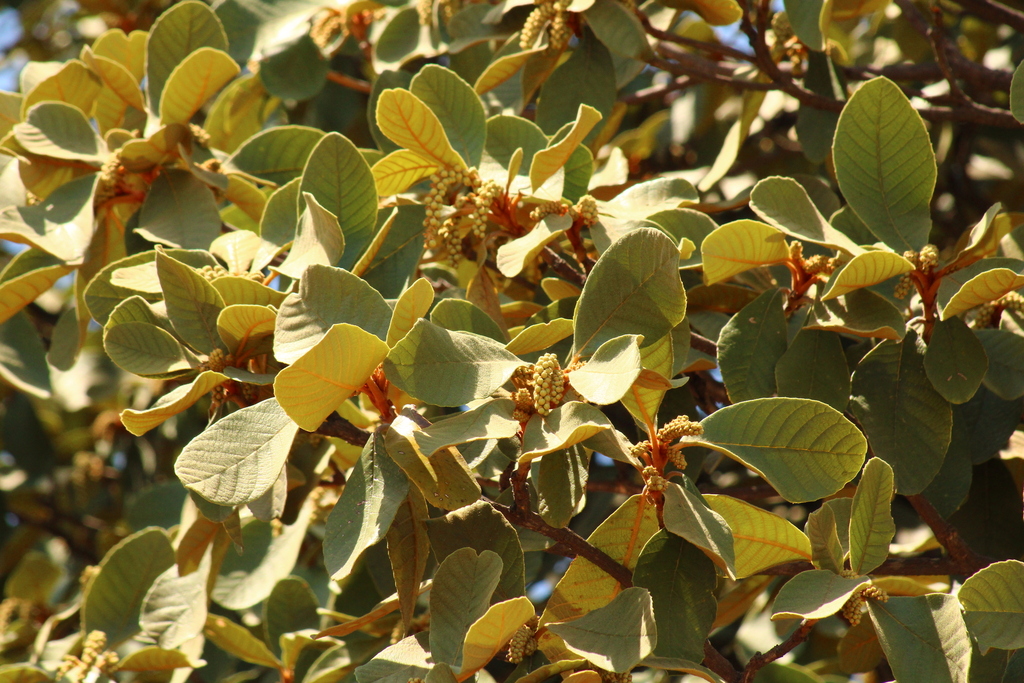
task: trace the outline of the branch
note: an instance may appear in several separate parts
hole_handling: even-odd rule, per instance
[[[948,557],[928,557],[890,558],[877,568],[871,571],[870,575],[885,576],[928,576],[951,575],[965,575],[963,568],[958,562]],[[808,561],[793,561],[767,568],[757,574],[775,576],[791,576],[816,568]]]
[[[976,552],[968,546],[954,526],[944,519],[932,504],[921,494],[906,496],[920,517],[932,530],[936,538],[949,554],[949,558],[955,562],[958,569],[957,574],[970,575],[991,564],[996,561]]]
[[[637,11],[636,15],[648,34],[661,40],[701,50],[710,53],[712,57],[718,59],[718,55],[728,56],[741,61],[754,62],[754,57],[746,53],[719,43],[711,43],[682,36],[658,29],[651,25],[648,18],[643,12]]]
[[[714,342],[691,330],[690,337],[690,347],[713,358],[717,358],[717,346]]]
[[[1009,7],[993,0],[956,0],[956,4],[960,6],[966,12],[990,22],[1009,26],[1019,33],[1024,33],[1024,12]]]
[[[361,447],[365,445],[371,434],[369,431],[357,427],[347,420],[343,418],[335,412],[331,414],[319,428],[314,433],[321,435],[339,438],[350,444]]]
[[[549,247],[545,247],[542,252],[544,259],[559,276],[581,288],[585,285],[587,276],[574,268],[562,257]]]
[[[704,644],[704,654],[703,665],[720,676],[728,683],[734,683],[739,680],[740,673],[707,639]]]
[[[755,654],[748,663],[741,679],[741,683],[752,683],[757,672],[766,665],[780,658],[792,650],[798,645],[807,639],[813,627],[818,620],[814,619],[807,619],[799,626],[788,639],[777,645],[765,653]]]
[[[354,78],[343,73],[331,70],[327,72],[327,79],[335,83],[352,90],[363,93],[370,93],[372,85],[365,81]]]

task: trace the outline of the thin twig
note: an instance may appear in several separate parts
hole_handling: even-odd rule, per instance
[[[990,22],[1006,24],[1020,33],[1024,33],[1024,13],[993,0],[956,0],[956,4],[964,11]],[[949,11],[955,11],[953,7],[949,7]]]
[[[717,358],[717,345],[709,339],[695,332],[691,331],[690,336],[690,347],[713,358]]]
[[[792,650],[798,645],[807,639],[814,625],[819,620],[813,619],[807,619],[786,640],[772,648],[766,653],[757,653],[751,658],[743,672],[741,683],[752,683],[758,671],[768,664],[777,660]]]
[[[336,413],[332,413],[314,433],[321,435],[339,438],[350,444],[355,445],[360,447],[364,446],[372,433],[356,426]]]
[[[568,261],[563,258],[557,253],[549,247],[545,247],[541,253],[545,260],[558,275],[564,279],[582,288],[585,284],[587,278],[586,274],[581,272],[570,265]]]
[[[752,55],[719,43],[711,43],[690,38],[658,29],[651,25],[646,15],[637,10],[636,15],[648,34],[661,40],[701,50],[709,53],[713,56],[720,55],[731,57],[738,60],[750,62],[756,61]]]
[[[363,93],[370,93],[372,87],[370,83],[359,79],[354,78],[343,73],[331,70],[327,72],[327,79],[337,84],[352,90]]]
[[[971,575],[995,561],[974,551],[964,540],[954,526],[944,519],[931,502],[921,494],[907,496],[907,499],[921,518],[932,530],[937,540],[947,551],[959,570],[953,573],[965,575]]]
[[[964,575],[961,565],[950,557],[896,557],[888,559],[870,573],[877,576],[921,576]],[[798,574],[816,568],[808,561],[793,561],[760,570],[757,574],[776,576],[794,576]]]

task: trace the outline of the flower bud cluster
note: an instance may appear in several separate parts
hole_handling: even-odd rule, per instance
[[[841,612],[843,616],[851,625],[855,626],[860,623],[862,616],[862,609],[868,600],[875,600],[879,602],[887,602],[889,598],[888,592],[874,585],[866,585],[854,593],[847,601],[844,605]]]
[[[570,208],[563,204],[558,200],[550,200],[542,203],[532,210],[530,214],[531,220],[538,222],[550,215],[564,215]]]
[[[439,0],[439,5],[440,15],[446,25],[447,25],[454,16],[456,14],[462,9],[463,5],[462,0]]]
[[[511,663],[518,664],[531,655],[537,650],[538,644],[536,637],[536,632],[539,621],[537,617],[533,617],[516,631],[509,642],[506,660]]]
[[[209,281],[213,281],[219,278],[230,275],[230,272],[222,266],[218,265],[213,266],[207,265],[199,269],[199,274]]]
[[[630,450],[630,455],[636,459],[640,460],[649,455],[652,451],[652,445],[650,441],[644,440],[632,446]]]
[[[472,204],[474,208],[469,215],[470,229],[472,234],[478,239],[482,239],[485,235],[487,223],[487,217],[494,201],[503,190],[495,181],[487,180],[480,185],[476,192],[458,197],[454,205],[457,210],[461,210],[468,204]]]
[[[219,348],[215,348],[210,353],[206,361],[200,366],[204,370],[208,370],[216,372],[221,372],[227,367],[234,364],[234,357],[231,353],[226,354]]]
[[[595,198],[589,195],[583,195],[572,209],[572,210],[582,221],[585,225],[590,226],[596,224],[599,220],[598,208]]]
[[[416,6],[419,24],[423,26],[428,26],[432,25],[433,5],[433,0],[417,0]]]
[[[491,199],[481,198],[478,204],[477,200],[484,184],[475,168],[465,169],[442,169],[430,176],[430,188],[426,200],[426,216],[424,225],[426,233],[426,246],[430,249],[444,248],[452,265],[457,265],[462,255],[462,242],[457,223],[457,217],[443,218],[448,199],[452,192],[461,187],[466,187],[470,189],[469,195],[457,198],[454,205],[456,209],[463,209],[471,200],[477,208],[471,214],[470,225],[475,234],[481,235],[486,226],[486,216],[493,198],[497,193],[494,188],[488,187],[486,191],[488,195],[492,195]],[[480,207],[486,207],[481,213]]]
[[[647,466],[643,469],[642,474],[646,483],[646,488],[650,491],[660,492],[666,489],[668,483],[666,479],[662,477],[658,469],[652,466]]]
[[[565,377],[556,355],[552,353],[542,355],[534,367],[533,376],[533,401],[536,412],[546,416],[556,407],[560,404],[565,392]]]
[[[121,165],[121,160],[119,154],[115,153],[110,156],[104,163],[99,172],[94,198],[94,205],[99,206],[118,195],[118,187],[125,172]]]
[[[597,669],[601,677],[602,683],[632,683],[632,675],[630,672],[620,673]]]
[[[548,36],[548,52],[560,51],[566,47],[572,35],[572,31],[569,25],[568,0],[535,0],[535,8],[528,17],[520,33],[520,49],[525,50],[532,49],[545,26],[550,25]]]
[[[682,415],[674,418],[662,427],[658,432],[658,438],[661,443],[668,444],[683,436],[698,436],[703,435],[704,431],[702,425],[698,422],[691,421],[687,415]]]
[[[910,273],[905,273],[899,279],[894,289],[894,296],[899,299],[905,299],[914,289],[914,280]]]
[[[208,147],[211,139],[210,134],[197,124],[189,124],[189,128],[195,141],[203,147]]]
[[[342,34],[345,30],[345,18],[343,14],[334,11],[330,11],[319,17],[314,23],[310,31],[310,36],[314,43],[322,50],[326,49],[334,40],[338,36]]]
[[[834,257],[830,257],[823,255],[816,255],[802,261],[802,265],[803,269],[807,274],[812,275],[822,274],[823,275],[831,275],[838,265],[838,259]]]
[[[106,650],[107,639],[105,634],[101,631],[92,631],[86,636],[83,646],[81,656],[67,655],[59,666],[55,675],[56,680],[66,679],[76,683],[97,677],[89,673],[95,670],[104,673],[110,673],[120,660],[115,652]]]

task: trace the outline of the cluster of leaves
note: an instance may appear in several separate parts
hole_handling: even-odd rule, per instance
[[[856,672],[908,681],[1017,681],[1024,673],[1024,527],[1019,454],[1006,449],[1024,409],[1024,215],[995,204],[948,239],[932,223],[940,168],[925,121],[941,108],[917,109],[901,87],[883,75],[864,82],[833,111],[804,102],[820,67],[846,93],[832,56],[849,36],[842,22],[881,9],[874,3],[793,3],[772,62],[810,60],[803,86],[767,71],[734,84],[723,70],[705,76],[714,88],[745,87],[734,123],[701,180],[677,171],[637,179],[669,110],[616,137],[628,109],[615,91],[634,87],[647,63],[671,71],[657,33],[706,44],[707,35],[678,22],[689,10],[711,25],[751,20],[734,1],[630,5],[617,2],[352,4],[338,11],[313,2],[187,1],[171,6],[145,31],[107,30],[68,62],[29,62],[17,93],[0,93],[0,238],[17,245],[0,274],[0,374],[7,384],[2,428],[5,507],[0,681],[245,679],[263,674],[289,681],[540,683],[556,676],[593,683],[684,674],[708,681],[841,680]],[[814,172],[764,176],[728,202],[716,190],[733,166],[771,87],[802,103],[796,132]],[[329,81],[368,94],[366,144],[314,127],[284,122]],[[371,85],[332,66],[362,54],[375,75]],[[997,117],[991,106],[963,100],[949,116]],[[1024,75],[1006,89],[1015,108],[1024,98]]]

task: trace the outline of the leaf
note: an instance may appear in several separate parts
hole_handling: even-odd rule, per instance
[[[240,69],[233,59],[224,51],[208,47],[201,47],[187,56],[184,60],[177,64],[167,78],[159,98],[159,115],[162,126],[174,123],[188,124],[192,118],[211,97],[238,75]]]
[[[545,134],[553,135],[566,124],[574,121],[580,114],[580,107],[584,105],[595,109],[605,120],[610,115],[615,102],[616,89],[614,60],[607,48],[598,40],[590,30],[582,30],[579,43],[566,61],[560,64],[543,83],[539,92],[535,121]],[[582,142],[589,143],[601,129],[595,126]],[[524,147],[524,165],[532,166],[528,150]]]
[[[918,350],[916,333],[909,331],[902,343],[887,341],[875,347],[862,359],[853,376],[852,387],[851,412],[858,420],[871,441],[873,453],[889,464],[894,469],[897,492],[906,495],[921,493],[941,467],[950,438],[952,426],[952,414],[948,403],[932,386],[925,372],[923,357]]]
[[[631,587],[622,591],[606,605],[569,622],[546,625],[549,630],[563,639],[569,649],[604,669],[620,673],[628,672],[653,651],[657,641],[657,631],[655,623],[651,595],[645,588]]]
[[[505,349],[517,355],[524,355],[546,349],[573,334],[573,324],[571,320],[564,318],[556,318],[550,321],[532,325],[526,327],[507,343]]]
[[[664,492],[664,519],[665,529],[675,535],[685,539],[699,548],[719,567],[723,569],[731,578],[735,578],[735,555],[732,532],[726,519],[710,508],[700,495],[674,482],[670,482]]]
[[[172,73],[190,54],[203,47],[208,47],[220,50],[228,50],[228,40],[220,21],[211,9],[203,2],[191,0],[176,5],[160,15],[151,27],[146,45],[145,75],[150,111],[161,112],[161,96]]]
[[[414,282],[402,293],[395,305],[387,335],[387,342],[390,347],[394,347],[412,328],[418,320],[426,315],[434,301],[434,291],[428,280],[420,278]]]
[[[349,269],[371,241],[377,219],[377,201],[375,181],[370,167],[358,150],[347,138],[335,133],[330,133],[321,139],[310,154],[303,170],[300,192],[312,194],[321,206],[336,217],[344,237],[343,241],[345,256],[340,265]]]
[[[775,375],[777,362],[785,354],[787,345],[786,320],[783,311],[783,292],[779,289],[770,289],[761,294],[729,320],[720,332],[718,342],[718,359],[724,381],[731,400],[736,402],[773,395],[776,391]]]
[[[310,193],[303,191],[302,196],[307,206],[301,214],[295,240],[285,260],[274,269],[296,280],[302,277],[307,267],[312,265],[333,266],[339,259],[345,248],[345,239],[336,216],[322,207]]]
[[[203,126],[210,136],[209,146],[230,154],[236,152],[245,141],[261,132],[268,117],[280,104],[280,100],[267,92],[258,74],[247,74],[236,79],[225,87],[213,102]]]
[[[494,399],[472,409],[436,422],[429,427],[415,433],[416,442],[422,452],[431,455],[442,448],[484,439],[510,438],[518,434],[519,422],[512,417],[516,405],[509,399]]]
[[[792,523],[776,514],[729,496],[708,494],[703,497],[710,508],[725,520],[732,532],[735,558],[735,573],[740,579],[756,574],[764,569],[794,560],[810,560],[812,556],[811,544],[806,535],[795,527]]]
[[[426,65],[417,72],[409,86],[409,91],[429,108],[438,118],[453,148],[469,166],[478,166],[481,160],[486,134],[485,112],[479,97],[472,87],[451,70],[435,65]]]
[[[458,670],[463,658],[463,643],[471,626],[487,613],[491,596],[500,578],[502,563],[498,555],[486,549],[478,555],[472,548],[462,548],[447,556],[438,567],[430,594],[431,627],[429,631],[429,638],[431,657],[434,661],[448,663]]]
[[[953,316],[959,315],[972,308],[997,299],[1010,292],[1024,286],[1024,275],[1020,274],[1024,264],[1014,259],[999,259],[981,260],[970,266],[944,277],[941,282],[937,298],[941,308],[940,320],[946,320]]]
[[[180,386],[159,398],[150,408],[143,410],[125,409],[120,415],[122,423],[128,431],[137,436],[141,436],[173,416],[179,414],[193,405],[205,395],[228,380],[227,376],[219,372],[203,371],[191,383]]]
[[[985,387],[1004,400],[1013,400],[1024,395],[1024,338],[1008,330],[984,329],[974,332],[982,344],[989,360],[989,367],[984,379]]]
[[[491,316],[475,304],[463,299],[448,298],[440,301],[434,307],[430,317],[431,322],[452,331],[468,332],[491,339],[501,344],[505,343],[507,338],[502,330]]]
[[[265,638],[275,653],[280,655],[281,651],[280,641],[282,635],[308,629],[316,630],[319,626],[320,618],[317,612],[319,601],[307,582],[301,578],[293,576],[278,581],[263,606],[263,628],[266,634]]]
[[[644,547],[633,574],[634,584],[648,590],[652,599],[655,622],[659,624],[657,644],[654,649],[655,656],[699,660],[703,660],[704,643],[712,627],[716,612],[715,590],[717,577],[714,565],[704,553],[686,540],[662,530],[655,534]]]
[[[774,370],[779,395],[818,400],[840,411],[845,410],[850,398],[850,374],[840,338],[835,332],[805,328],[797,332],[788,349],[779,359]]]
[[[858,289],[838,298],[825,302],[818,302],[813,305],[805,326],[805,328],[827,330],[864,337],[901,340],[907,331],[902,313],[888,300],[872,291],[865,289]]]
[[[198,363],[185,347],[181,344],[167,331],[150,323],[142,322],[127,322],[114,326],[103,335],[104,349],[112,361],[119,367],[129,372],[143,376],[163,376],[181,374],[190,370]]]
[[[431,653],[428,649],[429,632],[422,632],[414,636],[410,636],[383,650],[367,663],[356,669],[355,676],[357,683],[375,683],[379,681],[393,683],[410,678],[424,678],[435,666],[432,662]]]
[[[480,487],[460,453],[454,449],[442,449],[429,456],[424,455],[415,444],[414,432],[418,431],[418,425],[407,415],[414,412],[410,405],[393,421],[386,437],[388,452],[405,473],[420,489],[426,500],[436,507],[446,510],[455,510],[471,504],[480,498]]]
[[[32,322],[25,312],[14,314],[8,321],[0,324],[0,378],[22,392],[42,398],[50,398],[52,390],[50,369],[47,363],[46,351]]]
[[[704,442],[761,474],[789,502],[802,502],[821,499],[838,491],[860,471],[867,448],[867,441],[857,428],[836,410],[816,401],[780,397],[750,400],[720,409],[702,421]]]
[[[387,196],[403,193],[413,185],[436,172],[440,167],[436,162],[425,159],[415,152],[403,149],[392,152],[373,165],[372,170],[378,195]]]
[[[27,113],[26,120],[13,126],[14,138],[29,152],[57,159],[75,160],[100,165],[107,157],[106,145],[93,129],[85,115],[77,107],[61,102],[48,101],[32,106]]]
[[[302,101],[311,99],[320,94],[327,82],[330,64],[317,44],[309,34],[305,33],[287,42],[282,42],[262,53],[258,75],[269,93],[282,99]]]
[[[3,591],[5,598],[14,598],[41,605],[49,604],[51,595],[64,576],[64,571],[43,552],[30,550],[19,560],[6,580]]]
[[[220,233],[221,219],[214,196],[210,189],[190,172],[179,169],[169,169],[162,172],[153,182],[140,209],[137,232],[150,241],[187,249],[207,249]]]
[[[1015,119],[1024,124],[1024,67],[1022,62],[1022,65],[1018,65],[1013,74],[1010,87],[1010,109]]]
[[[343,269],[311,264],[302,276],[298,291],[288,295],[279,309],[274,340],[274,356],[283,363],[295,362],[317,344],[335,324],[344,323],[357,326],[381,339],[385,339],[392,314],[391,309],[380,294],[362,279]]]
[[[983,344],[959,317],[952,317],[943,321],[938,321],[932,329],[932,336],[924,356],[924,367],[932,386],[947,400],[955,404],[966,403],[976,394],[988,370],[988,358]]]
[[[399,505],[389,530],[386,535],[388,554],[391,564],[402,616],[403,630],[408,631],[415,612],[420,586],[430,556],[430,544],[427,533],[428,508],[418,489],[410,487],[407,498]]]
[[[323,131],[309,127],[293,125],[286,125],[269,128],[257,133],[241,144],[225,164],[230,167],[266,181],[282,186],[301,175],[313,150],[325,136]]]
[[[926,244],[931,227],[930,205],[937,173],[934,154],[923,121],[899,87],[885,77],[878,77],[862,85],[851,97],[839,117],[833,147],[837,181],[846,200],[872,233],[895,251],[918,250]]]
[[[1024,564],[1016,559],[991,564],[968,578],[956,594],[965,611],[964,619],[971,635],[976,638],[982,651],[992,648],[1012,650],[1024,647],[1024,605],[1021,588],[1024,584]]]
[[[727,134],[713,165],[699,183],[698,188],[701,192],[706,192],[715,186],[728,172],[739,157],[740,152],[752,125],[757,116],[765,96],[763,92],[755,91],[748,91],[742,95],[742,106],[739,117],[733,124]]]
[[[466,164],[453,148],[437,115],[421,100],[407,90],[390,89],[382,92],[377,102],[376,121],[382,133],[395,143],[445,168],[461,170],[466,169]]]
[[[398,297],[416,276],[416,270],[424,250],[424,237],[423,224],[426,207],[420,204],[406,204],[395,207],[386,219],[391,225],[386,237],[363,272],[361,276],[384,296],[391,298]]]
[[[174,553],[165,530],[157,528],[147,528],[124,539],[108,552],[99,566],[98,572],[85,588],[82,604],[82,626],[89,631],[97,630],[105,632],[110,646],[117,645],[140,631],[139,618],[146,592],[160,574],[174,565]]]
[[[23,89],[24,95],[21,101],[21,120],[26,119],[28,112],[34,105],[46,101],[59,101],[75,107],[85,113],[91,111],[94,102],[101,92],[103,85],[103,80],[79,60],[72,59],[68,61],[49,77],[45,78],[29,90]]]
[[[384,362],[384,369],[389,380],[402,390],[423,401],[438,406],[461,406],[474,399],[487,396],[509,379],[516,368],[524,363],[493,340],[472,334],[450,331],[423,319],[417,321],[403,339],[395,345]]]
[[[639,346],[642,340],[638,335],[623,335],[602,344],[582,367],[567,374],[567,378],[575,390],[588,401],[600,405],[606,405],[614,403],[622,398],[638,377],[642,368]]]
[[[307,352],[278,374],[274,382],[275,393],[284,411],[304,430],[313,431],[346,400],[357,393],[388,354],[388,346],[377,337],[353,325],[341,323],[335,325]]]
[[[764,223],[751,220],[738,220],[720,226],[705,238],[701,246],[705,284],[710,285],[727,280],[738,274],[755,267],[781,262],[789,258],[789,250],[782,232]]]
[[[527,233],[500,246],[497,251],[496,260],[499,271],[507,277],[514,277],[518,275],[534,261],[546,245],[557,239],[567,230],[572,227],[572,217],[568,214],[561,215],[555,214],[547,215]]]
[[[581,355],[595,352],[603,343],[625,334],[640,334],[648,344],[665,336],[683,319],[686,309],[685,295],[678,273],[678,250],[671,240],[657,229],[641,228],[621,238],[602,254],[587,280],[574,314],[574,353]]]
[[[264,340],[274,332],[276,317],[276,312],[271,306],[247,304],[235,304],[222,309],[217,320],[217,328],[220,336],[227,348],[232,350],[237,356],[241,350],[256,348],[260,341]]]
[[[709,24],[716,26],[723,26],[735,23],[742,17],[743,10],[735,0],[667,0],[664,4],[669,7],[692,10],[698,14]]]
[[[854,256],[865,253],[854,241],[831,225],[813,203],[805,188],[792,178],[773,176],[759,181],[750,192],[750,205],[752,210],[768,224],[795,238],[839,250]]]
[[[5,323],[57,283],[58,280],[73,270],[52,256],[36,249],[28,249],[14,257],[0,275],[0,324]]]
[[[207,353],[223,346],[217,328],[217,319],[224,306],[223,298],[210,282],[188,265],[174,259],[158,248],[156,256],[156,268],[171,324],[182,340],[200,352]]]
[[[867,251],[859,254],[831,274],[825,293],[821,296],[823,301],[831,300],[855,290],[881,283],[893,277],[909,272],[914,269],[913,265],[902,256],[888,251]]]
[[[531,417],[523,432],[522,449],[519,460],[521,464],[557,450],[567,448],[583,441],[604,430],[613,428],[611,422],[598,408],[578,401],[570,401],[554,409],[546,416],[536,414]]]
[[[893,470],[885,461],[878,458],[871,458],[867,463],[853,499],[852,512],[850,523],[850,562],[852,571],[859,575],[866,575],[881,565],[888,557],[890,543],[895,536],[896,528],[891,511],[891,500],[894,494]]]
[[[298,427],[285,413],[274,397],[239,410],[218,421],[195,438],[184,448],[175,463],[175,473],[185,486],[210,502],[227,506],[246,504],[258,499],[275,483],[286,460]]]
[[[772,620],[794,618],[821,619],[840,611],[845,603],[861,586],[870,585],[870,579],[864,576],[842,577],[828,570],[818,569],[802,572],[791,579],[782,587],[774,601]]]
[[[610,50],[617,55],[631,59],[644,60],[652,55],[652,50],[648,44],[644,30],[637,17],[621,4],[612,0],[597,0],[582,13],[591,29],[600,41]]]
[[[839,661],[840,670],[847,673],[867,672],[873,670],[881,661],[884,655],[875,630],[873,623],[870,619],[863,619],[858,625],[850,627],[839,642],[837,650]]]
[[[556,528],[566,528],[585,499],[588,476],[589,456],[583,444],[578,444],[572,447],[546,454],[539,462],[531,465],[531,476],[537,495],[537,508],[540,515],[547,523]]]
[[[518,629],[534,616],[534,608],[529,598],[522,596],[491,605],[484,614],[471,624],[466,633],[462,649],[463,655],[459,676],[461,680],[482,668],[493,659],[498,652],[503,649]]]
[[[72,266],[83,262],[92,239],[95,225],[93,203],[97,176],[94,174],[75,179],[60,186],[41,202],[31,206],[9,206],[0,213],[0,238],[33,245]]]
[[[136,650],[120,660],[114,668],[117,672],[125,671],[134,672],[149,671],[153,672],[162,671],[170,671],[181,668],[192,668],[204,665],[203,660],[192,661],[186,653],[180,650],[172,649],[166,649],[150,646]]]
[[[531,161],[529,174],[532,188],[535,192],[560,170],[568,161],[574,151],[584,140],[590,132],[602,118],[600,112],[587,104],[580,104],[572,127],[566,135],[557,142],[550,144],[544,149],[535,153]]]
[[[893,597],[888,602],[868,601],[868,608],[887,659],[897,679],[934,681],[938,683],[966,683],[971,654],[970,640],[956,597],[949,595],[932,594],[918,597]]]
[[[679,220],[691,217],[677,208],[683,204],[692,204],[699,201],[697,190],[687,181],[681,178],[658,178],[635,184],[601,205],[601,212],[621,219],[638,220],[650,220],[666,228],[667,233],[678,241],[683,235],[676,232],[687,232],[683,226],[678,225]]]
[[[9,664],[0,666],[0,683],[49,683],[52,679],[51,674],[44,670],[38,667],[26,664]]]
[[[204,634],[209,640],[227,653],[249,663],[274,669],[280,668],[281,664],[263,642],[252,635],[250,631],[243,626],[230,621],[224,616],[210,615],[207,619]]]

